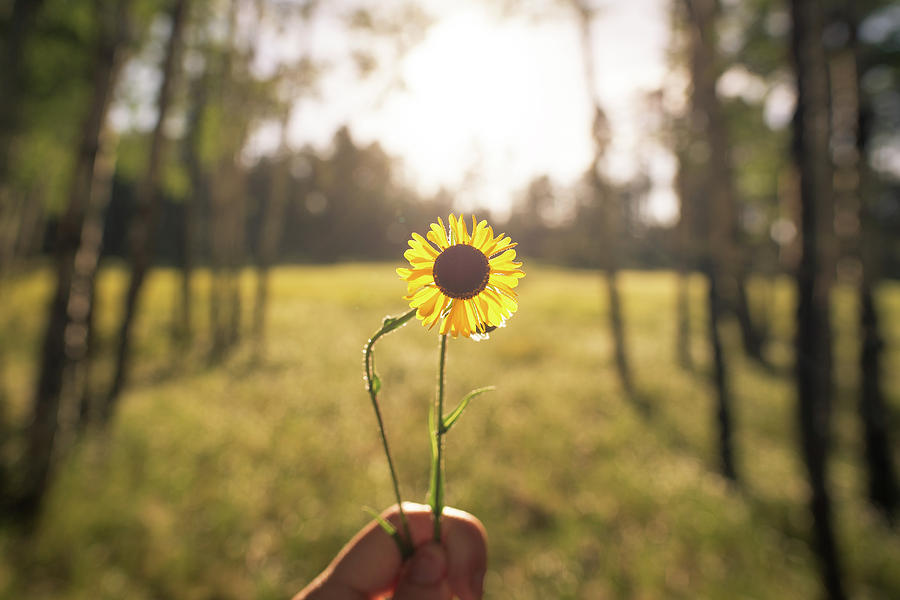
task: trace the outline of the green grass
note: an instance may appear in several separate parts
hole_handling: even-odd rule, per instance
[[[737,328],[726,325],[736,409],[738,465],[744,485],[733,490],[716,473],[712,394],[706,376],[702,279],[692,280],[695,373],[674,364],[674,274],[626,272],[621,279],[630,354],[640,394],[653,409],[646,420],[623,398],[615,378],[602,283],[597,273],[527,266],[519,313],[489,341],[451,340],[448,346],[448,405],[474,387],[495,384],[497,391],[477,398],[447,438],[448,503],[479,515],[491,536],[487,598],[815,598],[819,593],[817,570],[807,542],[806,486],[796,450],[793,389],[789,378],[793,289],[783,280],[771,292],[775,340],[769,349],[777,369],[771,373],[739,358]],[[198,318],[195,344],[184,353],[167,342],[177,275],[170,271],[153,272],[143,303],[132,383],[107,439],[88,439],[63,457],[44,518],[31,536],[0,529],[0,595],[9,598],[59,599],[150,598],[286,598],[308,582],[368,518],[361,506],[383,507],[393,502],[388,473],[362,379],[362,346],[384,315],[403,313],[402,285],[388,264],[281,268],[274,272],[267,353],[259,362],[248,340],[221,363],[209,364],[207,322]],[[850,290],[835,294],[839,394],[836,400],[835,447],[831,473],[839,535],[850,589],[856,598],[900,597],[900,539],[881,524],[865,502],[859,431],[854,409],[855,302]],[[386,424],[407,499],[422,500],[427,487],[428,447],[426,417],[436,381],[437,336],[414,323],[380,341],[377,352]],[[0,289],[0,333],[7,420],[20,425],[25,417],[50,278],[40,269],[5,281]],[[888,344],[885,382],[895,416],[900,410],[900,285],[882,287],[879,297]],[[101,351],[109,353],[125,276],[112,268],[101,278]],[[209,277],[197,276],[196,315],[203,317]],[[252,275],[246,274],[245,313],[249,322]],[[99,361],[98,386],[108,377],[109,363]]]

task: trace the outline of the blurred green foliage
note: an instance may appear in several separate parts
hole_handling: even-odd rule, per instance
[[[601,283],[596,273],[526,266],[519,313],[487,342],[451,339],[448,349],[448,396],[452,401],[473,387],[494,384],[498,390],[476,399],[447,439],[447,502],[480,516],[491,536],[487,598],[815,598],[819,593],[817,571],[807,541],[806,487],[794,435],[793,387],[789,378],[793,300],[789,282],[754,281],[753,299],[770,298],[774,339],[769,353],[777,368],[769,373],[738,358],[738,329],[726,327],[727,346],[733,351],[739,466],[745,485],[730,489],[715,472],[713,402],[706,378],[702,279],[692,280],[694,353],[701,372],[689,373],[674,366],[675,279],[673,274],[625,272],[620,281],[638,389],[653,411],[646,419],[625,400],[616,383]],[[389,476],[362,380],[362,345],[384,316],[404,313],[403,287],[388,263],[279,269],[273,273],[269,344],[263,360],[248,343],[217,365],[206,361],[204,330],[185,353],[170,347],[168,337],[177,273],[163,269],[152,273],[137,329],[135,376],[110,434],[81,443],[64,458],[42,520],[30,535],[7,523],[0,532],[0,597],[37,599],[288,598],[323,568],[347,539],[369,519],[361,507],[391,504]],[[854,598],[900,597],[900,542],[865,505],[860,441],[854,406],[856,326],[852,292],[839,289],[834,298],[839,392],[832,478],[840,539]],[[383,408],[405,498],[421,501],[427,488],[428,436],[425,422],[435,383],[438,337],[413,322],[378,346]],[[5,280],[0,304],[0,335],[8,422],[21,422],[34,375],[33,364],[51,277],[39,270]],[[900,286],[891,282],[880,289],[879,302],[885,316],[887,393],[896,415],[900,405]],[[108,353],[125,272],[113,267],[102,272],[98,310],[101,359]],[[197,273],[198,311],[207,297],[208,273]],[[249,271],[244,278],[248,294],[254,279]],[[108,366],[102,359],[97,370],[101,380]]]

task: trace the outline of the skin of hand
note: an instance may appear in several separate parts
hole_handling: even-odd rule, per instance
[[[408,521],[415,551],[412,557],[404,563],[393,539],[374,521],[357,533],[332,562],[315,580],[295,596],[293,600],[372,600],[391,597],[395,600],[481,600],[487,561],[486,532],[480,521],[471,514],[449,507],[444,509],[442,520],[442,540],[440,544],[433,541],[433,517],[429,506],[404,502],[403,507]],[[381,516],[401,531],[397,505],[384,511]]]

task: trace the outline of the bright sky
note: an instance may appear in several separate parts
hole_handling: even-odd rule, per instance
[[[538,20],[519,17],[499,18],[475,0],[424,3],[436,20],[424,39],[404,58],[399,68],[405,87],[384,92],[384,85],[362,85],[350,68],[329,68],[318,98],[299,101],[290,128],[291,145],[326,147],[337,127],[348,122],[355,138],[360,142],[379,141],[386,151],[402,160],[405,178],[427,194],[444,186],[455,192],[463,207],[486,206],[503,214],[532,178],[545,173],[561,184],[573,183],[588,168],[592,153],[590,130],[592,115],[587,96],[579,26],[575,14],[563,6],[552,15]],[[609,0],[594,20],[594,60],[597,91],[614,129],[607,169],[615,179],[626,179],[642,163],[656,184],[648,206],[648,217],[663,221],[673,219],[676,209],[670,185],[675,166],[670,156],[653,143],[642,104],[643,93],[662,87],[665,74],[665,50],[668,43],[666,0],[635,0],[616,2]],[[307,41],[314,56],[328,58],[346,52],[348,38],[337,20],[319,19]]]

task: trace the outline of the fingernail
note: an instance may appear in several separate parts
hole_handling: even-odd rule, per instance
[[[483,587],[484,583],[485,571],[479,571],[474,573],[473,574],[470,581],[471,587],[471,591],[476,598],[481,598],[483,594]]]
[[[446,561],[443,551],[438,547],[434,545],[427,545],[418,549],[410,564],[409,579],[413,583],[424,586],[433,585],[439,582],[444,578],[446,570]]]

